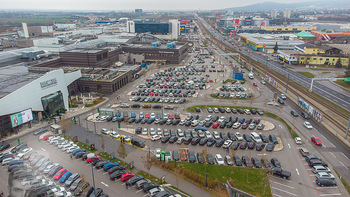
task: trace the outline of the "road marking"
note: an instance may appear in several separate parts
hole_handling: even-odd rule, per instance
[[[328,148],[323,144],[321,145],[325,148]]]
[[[300,175],[298,169],[296,167],[296,171],[298,175]]]
[[[102,171],[102,168],[97,170],[98,172]]]
[[[341,152],[342,155],[349,160],[349,159],[345,154]]]
[[[41,150],[46,151],[44,148],[41,148]]]
[[[349,170],[348,167],[347,167],[340,161],[341,164],[348,170]]]
[[[334,186],[332,187],[315,187],[318,189],[337,189],[339,187]]]
[[[279,191],[284,192],[291,195],[296,196],[298,195],[295,194],[290,192],[280,189],[274,187],[270,187],[272,188]]]
[[[135,192],[138,193],[144,190],[142,189]]]
[[[121,184],[123,185],[127,184],[125,183]]]
[[[282,130],[283,127],[280,125],[279,126]]]
[[[288,142],[288,147],[291,148],[290,144]]]
[[[271,176],[269,177],[274,177],[274,178],[284,181],[292,183],[291,182],[293,181],[288,180],[275,176]]]
[[[336,157],[331,151],[330,153],[335,159]]]
[[[293,189],[294,189],[294,187],[286,185],[273,181],[270,182],[283,186]]]
[[[100,183],[104,185],[107,187],[109,187],[106,183],[102,182]]]
[[[319,196],[342,196],[342,194],[341,193],[338,193],[334,194],[322,194]]]
[[[105,173],[102,174],[104,175],[108,173],[109,172],[105,172]]]
[[[332,146],[332,147],[336,148],[336,146],[330,142],[329,142]]]
[[[273,193],[273,196],[279,197],[283,197],[279,195]]]

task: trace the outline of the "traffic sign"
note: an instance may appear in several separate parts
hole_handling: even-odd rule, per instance
[[[345,78],[344,80],[345,82],[349,82],[350,80],[350,78]]]

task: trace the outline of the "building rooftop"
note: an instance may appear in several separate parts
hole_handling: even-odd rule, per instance
[[[17,63],[19,64],[8,65],[10,66],[5,66],[0,68],[0,98],[6,96],[6,95],[11,93],[29,83],[39,78],[45,74],[33,73],[28,71],[28,68],[25,63]]]
[[[350,54],[350,44],[329,44],[329,46],[342,50],[344,53]]]
[[[294,34],[299,37],[309,38],[313,38],[316,37],[316,36],[310,33],[306,32],[302,32],[304,31]]]
[[[163,49],[179,49],[184,46],[185,45],[183,45],[176,43],[175,47],[174,48],[170,48],[166,45],[168,44],[163,44],[159,46],[155,47],[151,46],[151,44],[128,44],[127,47],[140,48],[148,48]]]

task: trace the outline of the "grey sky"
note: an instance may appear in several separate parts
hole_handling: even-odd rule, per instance
[[[1,9],[44,9],[67,10],[133,10],[136,8],[140,8],[146,10],[198,10],[217,9],[233,7],[238,7],[258,3],[269,1],[280,2],[282,1],[277,0],[208,0],[0,0]],[[282,3],[301,2],[306,1],[304,0],[286,0]]]

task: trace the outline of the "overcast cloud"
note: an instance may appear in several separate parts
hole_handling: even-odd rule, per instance
[[[0,0],[1,9],[43,9],[66,10],[134,10],[135,8],[139,8],[145,10],[199,10],[218,9],[244,6],[257,3],[265,2],[268,0],[244,0],[246,1],[238,0]],[[285,3],[305,2],[305,0],[286,0],[282,2]],[[281,1],[276,0],[272,0],[272,1],[281,3]]]

